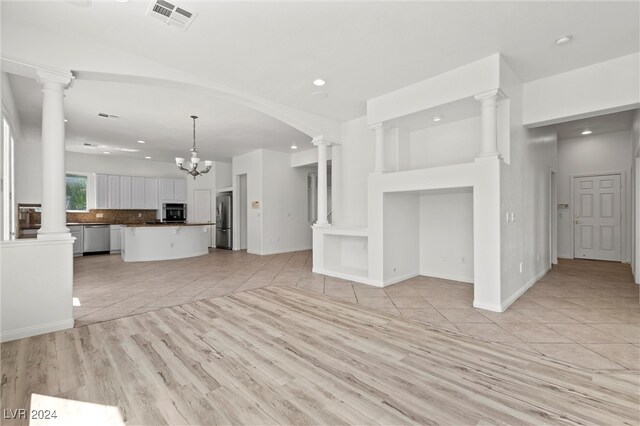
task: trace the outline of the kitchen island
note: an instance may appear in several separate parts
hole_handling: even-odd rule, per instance
[[[121,251],[122,259],[126,262],[153,261],[177,259],[200,256],[208,254],[208,232],[213,223],[187,223],[179,224],[156,223],[152,224],[122,225],[122,244]]]

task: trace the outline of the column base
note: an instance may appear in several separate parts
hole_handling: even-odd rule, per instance
[[[502,159],[499,153],[490,153],[488,154],[482,154],[475,158],[474,161],[479,161],[494,160],[498,160]]]
[[[63,228],[66,230],[61,230],[45,231],[43,232],[39,231],[37,235],[37,240],[65,240],[73,238],[68,228]]]

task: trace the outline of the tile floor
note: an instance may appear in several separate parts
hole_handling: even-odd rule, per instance
[[[629,265],[617,263],[579,260],[563,260],[519,299],[505,313],[494,313],[472,308],[473,285],[428,277],[418,277],[381,289],[311,273],[311,253],[307,251],[268,256],[258,256],[240,252],[213,250],[208,256],[172,261],[145,263],[123,263],[119,255],[75,258],[74,296],[80,299],[82,306],[73,308],[77,326],[94,323],[267,286],[294,286],[311,292],[370,307],[483,339],[551,357],[581,367],[599,370],[639,370],[640,330],[639,286],[633,284]]]

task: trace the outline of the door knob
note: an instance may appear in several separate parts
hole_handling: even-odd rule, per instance
[[[580,221],[576,220],[575,222],[576,224],[580,224]]]

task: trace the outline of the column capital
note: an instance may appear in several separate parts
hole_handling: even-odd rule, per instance
[[[64,73],[55,71],[41,70],[37,70],[36,73],[37,77],[37,81],[41,84],[59,84],[65,89],[69,87],[75,78],[72,73]]]
[[[329,146],[333,143],[332,142],[326,139],[324,135],[320,135],[313,138],[311,142],[311,143],[316,146]]]
[[[484,92],[480,93],[474,96],[474,99],[478,101],[482,101],[491,99],[495,99],[497,100],[502,98],[506,98],[506,95],[498,88]]]
[[[384,131],[389,129],[389,127],[385,126],[384,123],[377,123],[375,124],[369,125],[369,129],[373,131]]]

